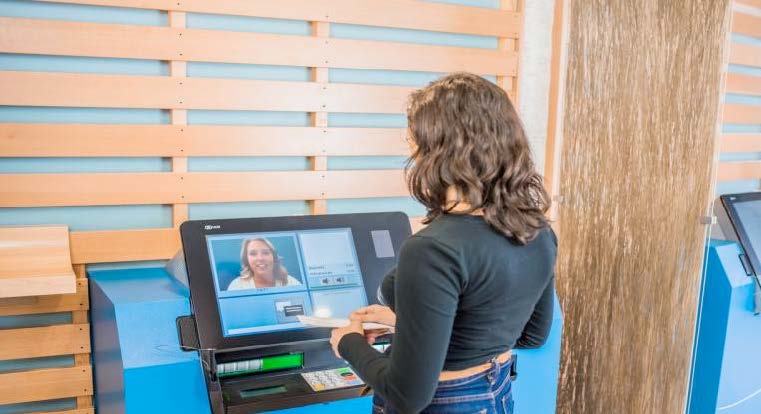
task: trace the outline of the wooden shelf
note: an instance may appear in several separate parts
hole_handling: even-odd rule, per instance
[[[26,227],[0,227],[0,298],[69,294],[76,292],[76,278],[72,267],[69,243],[69,232],[67,226],[30,226]]]

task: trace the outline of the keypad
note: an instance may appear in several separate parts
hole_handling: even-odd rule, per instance
[[[323,391],[340,388],[352,387],[365,384],[356,374],[352,369],[348,367],[334,369],[301,373],[302,376],[314,391]]]

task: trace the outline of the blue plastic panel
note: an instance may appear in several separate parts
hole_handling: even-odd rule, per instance
[[[709,246],[697,334],[688,413],[693,414],[715,413],[738,414],[761,414],[761,361],[758,350],[761,343],[761,316],[753,315],[753,280],[745,274],[738,256],[741,252],[739,245],[733,242],[711,240]]]

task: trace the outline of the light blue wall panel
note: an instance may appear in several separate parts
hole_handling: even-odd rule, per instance
[[[268,125],[291,126],[309,126],[309,117],[308,113],[302,112],[262,111],[232,111],[210,110],[188,110],[188,124],[223,125]]]
[[[57,158],[0,158],[0,173],[93,173],[98,172],[102,173],[109,172],[159,172],[171,170],[169,160],[160,158],[144,158],[140,157],[134,158]]]
[[[423,0],[432,3],[440,3],[458,5],[462,5],[478,7],[495,9],[500,7],[500,0]]]
[[[14,371],[34,369],[51,368],[61,368],[74,366],[74,357],[70,355],[68,356],[61,356],[37,358],[23,359],[0,361],[0,374]]]
[[[720,162],[733,162],[750,161],[754,161],[761,160],[761,152],[749,153],[732,153],[726,152],[720,154]]]
[[[722,131],[725,133],[761,133],[761,125],[751,124],[724,124],[722,127]]]
[[[391,211],[400,211],[404,212],[411,217],[421,216],[425,214],[425,209],[413,199],[405,197],[397,198],[379,198],[357,199],[343,199],[327,200],[328,213],[333,214],[357,213]]]
[[[100,23],[106,23],[159,26],[167,24],[167,14],[161,11],[136,9],[54,3],[40,2],[25,0],[1,0],[0,5],[0,16],[43,19],[78,21]]]
[[[306,201],[275,201],[271,202],[222,203],[192,204],[189,207],[189,217],[193,220],[198,220],[222,218],[268,217],[280,216],[303,215],[309,214],[309,209]]]
[[[187,67],[187,77],[223,78],[253,79],[266,80],[289,81],[297,81],[306,82],[311,80],[311,73],[310,69],[305,67],[284,66],[242,64],[200,62],[188,62]]]
[[[328,126],[333,127],[354,127],[403,128],[407,126],[407,122],[406,115],[402,114],[373,114],[351,113],[328,113]]]
[[[754,76],[761,76],[761,68],[734,64],[730,64],[728,68],[728,72],[731,73]]]
[[[76,399],[62,399],[60,400],[51,400],[43,402],[27,403],[7,405],[0,405],[0,414],[17,414],[41,411],[56,411],[72,409],[76,408]]]
[[[328,170],[369,170],[392,169],[403,169],[406,163],[407,157],[387,156],[378,156],[374,157],[328,157]]]
[[[444,75],[443,73],[411,71],[378,70],[356,69],[347,69],[338,68],[329,70],[329,81],[332,83],[355,83],[387,85],[422,87]]]
[[[0,53],[0,70],[49,72],[84,73],[101,74],[120,74],[154,76],[164,76],[169,74],[167,62],[153,60],[79,57]]]
[[[275,19],[240,16],[208,14],[196,13],[188,13],[186,23],[189,28],[250,32],[272,33],[276,34],[309,36],[311,33],[311,26],[309,22],[294,20]]]
[[[429,83],[445,75],[445,73],[412,71],[385,70],[351,69],[335,68],[329,70],[329,81],[332,83],[346,83],[365,84],[388,85],[402,86],[423,87]],[[496,76],[486,75],[484,78],[494,83],[496,82]]]
[[[108,124],[112,123],[125,124],[165,124],[169,122],[169,112],[165,110],[153,109],[127,109],[105,108],[45,107],[0,106],[0,122],[33,123],[85,123]]]
[[[407,29],[388,28],[347,24],[331,24],[330,37],[351,39],[372,40],[445,46],[452,46],[474,48],[497,49],[499,40],[495,37],[459,34]]]
[[[728,104],[736,104],[757,106],[761,105],[761,97],[757,96],[745,95],[741,94],[731,93],[725,95],[725,102]],[[758,121],[761,122],[761,120]]]
[[[761,45],[761,38],[758,38],[746,35],[736,33],[732,33],[731,40],[734,42],[745,44],[754,45]]]
[[[756,191],[760,188],[759,180],[744,180],[740,181],[736,181],[722,182],[717,183],[716,192],[716,196],[724,194],[729,194],[749,192]]]
[[[13,208],[0,208],[0,225],[25,225],[48,224],[61,224],[69,226],[70,230],[75,231],[153,228],[172,227],[171,207],[163,205],[142,205],[138,206],[97,206],[55,207]]]
[[[193,172],[204,171],[290,171],[309,170],[309,163],[307,157],[194,157],[188,159],[188,169]]]
[[[0,316],[0,329],[38,327],[51,325],[72,323],[71,313],[49,313],[47,314],[9,316]]]

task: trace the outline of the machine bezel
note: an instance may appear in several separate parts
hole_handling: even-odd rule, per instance
[[[384,213],[369,213],[276,217],[187,221],[180,226],[180,230],[186,263],[192,310],[196,320],[200,348],[220,351],[243,348],[262,347],[309,341],[329,340],[331,330],[327,328],[313,328],[227,337],[223,333],[206,238],[210,235],[227,235],[251,233],[343,228],[351,228],[369,305],[378,302],[376,293],[384,275],[396,264],[396,257],[378,258],[374,253],[374,247],[370,231],[388,229],[396,256],[403,242],[411,233],[409,218],[406,214],[399,212]]]

